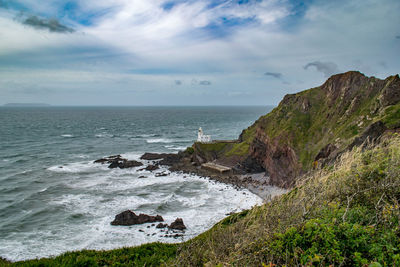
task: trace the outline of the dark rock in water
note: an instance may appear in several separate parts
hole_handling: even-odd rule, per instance
[[[125,162],[120,163],[118,167],[122,169],[123,168],[129,168],[141,166],[143,165],[143,163],[133,160],[126,160],[128,161],[123,161]]]
[[[147,178],[147,176],[140,176],[137,178]]]
[[[99,163],[103,164],[107,163],[109,164],[117,160],[117,161],[119,160],[123,161],[121,160],[126,160],[121,157],[121,155],[113,155],[111,156],[99,159],[94,161],[94,163]]]
[[[113,155],[115,156],[111,156],[99,159],[94,161],[94,163],[99,163],[104,164],[106,163],[111,164],[107,167],[110,168],[121,168],[121,169],[125,168],[129,168],[141,166],[143,165],[143,163],[133,160],[128,160],[124,158],[121,157],[121,155]]]
[[[183,222],[182,218],[177,218],[174,222],[170,224],[169,229],[182,230],[186,229],[186,227]]]
[[[163,228],[169,227],[168,226],[168,224],[159,223],[156,227],[156,228],[160,228],[158,229]]]
[[[156,173],[155,176],[158,177],[167,176],[170,174],[166,173]]]
[[[140,159],[149,160],[157,160],[162,159],[168,155],[169,154],[163,153],[147,153],[143,154],[140,158]]]
[[[128,210],[116,215],[114,221],[111,222],[111,225],[126,225],[124,226],[131,225],[140,224],[159,221],[160,222],[164,221],[164,220],[160,215],[152,216],[144,214],[141,214],[137,215],[133,212],[131,210]]]
[[[119,167],[119,165],[120,163],[116,160],[112,162],[108,167],[108,168],[112,168],[110,169],[115,168]]]
[[[110,168],[117,168],[117,167],[121,169],[128,168],[136,167],[144,165],[143,164],[143,163],[133,160],[128,160],[125,159],[121,160],[115,160],[107,167]]]
[[[160,165],[164,165],[171,166],[175,164],[180,162],[180,161],[183,157],[183,153],[180,153],[176,154],[168,154],[160,161],[159,162]]]
[[[165,153],[160,153],[162,154],[156,153],[146,153],[142,155],[140,159],[149,160],[162,160],[158,162],[160,165],[164,165],[171,166],[174,164],[178,163],[184,156],[184,153],[182,152],[177,153],[179,154],[169,153],[171,154]]]
[[[96,160],[95,159],[94,163],[102,163],[103,164],[108,162],[108,159],[104,158]]]
[[[144,169],[148,171],[153,171],[159,169],[159,167],[155,165],[149,165]]]

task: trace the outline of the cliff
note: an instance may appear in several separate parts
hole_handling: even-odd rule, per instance
[[[265,170],[269,176],[271,185],[289,188],[293,186],[297,178],[315,168],[335,160],[337,156],[355,146],[374,141],[385,132],[400,127],[400,79],[398,75],[391,76],[383,80],[373,77],[367,77],[359,72],[352,71],[331,76],[323,85],[294,94],[287,94],[276,108],[266,115],[260,118],[240,135],[238,143],[228,144],[195,144],[192,160],[196,162],[213,160],[247,172]]]

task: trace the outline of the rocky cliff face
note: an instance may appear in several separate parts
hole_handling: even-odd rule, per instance
[[[365,142],[377,139],[386,130],[400,127],[400,80],[398,75],[381,80],[374,77],[367,77],[359,72],[352,71],[330,77],[322,86],[310,89],[296,94],[286,95],[276,109],[262,117],[253,125],[244,131],[241,136],[241,142],[249,142],[248,156],[260,164],[269,173],[271,184],[283,187],[289,187],[293,185],[297,177],[311,169],[328,162],[347,149]],[[248,136],[247,140],[244,136]]]

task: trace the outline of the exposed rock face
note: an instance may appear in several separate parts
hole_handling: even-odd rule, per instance
[[[360,146],[364,144],[366,145],[369,143],[373,143],[388,129],[382,121],[378,121],[368,126],[360,136],[356,137],[352,143],[349,147],[350,149],[354,147],[355,146]]]
[[[315,158],[316,162],[317,161],[320,159],[322,159],[327,158],[333,154],[333,153],[337,148],[336,146],[330,143],[323,148],[321,150],[317,155]]]
[[[286,140],[287,136],[280,136],[272,140],[261,128],[257,129],[256,137],[250,147],[250,152],[253,158],[258,159],[261,166],[265,166],[270,179],[271,184],[285,188],[289,187],[293,184],[293,180],[301,171],[301,166],[298,162],[298,158],[293,148],[286,144],[282,145],[282,140]]]
[[[400,80],[399,75],[395,75],[395,76],[390,77],[384,81],[388,80],[385,88],[383,91],[382,96],[380,100],[381,105],[385,107],[390,105],[394,105],[400,101],[400,89],[399,91],[400,84]]]
[[[111,222],[111,225],[120,225],[127,226],[131,225],[147,223],[154,222],[161,222],[165,220],[159,215],[153,216],[142,214],[136,215],[133,211],[129,210],[125,211],[116,215],[114,221]]]
[[[186,227],[183,222],[182,218],[177,218],[174,222],[170,224],[169,229],[180,230],[185,230],[186,228]]]

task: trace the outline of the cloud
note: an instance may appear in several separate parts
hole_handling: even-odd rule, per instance
[[[282,73],[268,72],[264,73],[265,76],[269,76],[279,79],[283,78],[282,77]]]
[[[203,81],[199,81],[199,85],[207,85],[205,86],[211,85],[211,81],[205,80],[201,80]]]
[[[182,81],[180,80],[175,80],[175,85],[182,85]]]
[[[303,67],[306,71],[309,67],[315,66],[317,71],[324,73],[325,77],[328,77],[339,72],[338,66],[334,63],[332,62],[327,62],[315,61],[307,64]]]
[[[45,29],[51,31],[49,32],[66,33],[73,33],[75,30],[71,28],[61,24],[57,19],[51,19],[45,20],[47,19],[41,19],[36,16],[31,16],[27,18],[23,21],[23,25],[27,25],[37,29]]]

